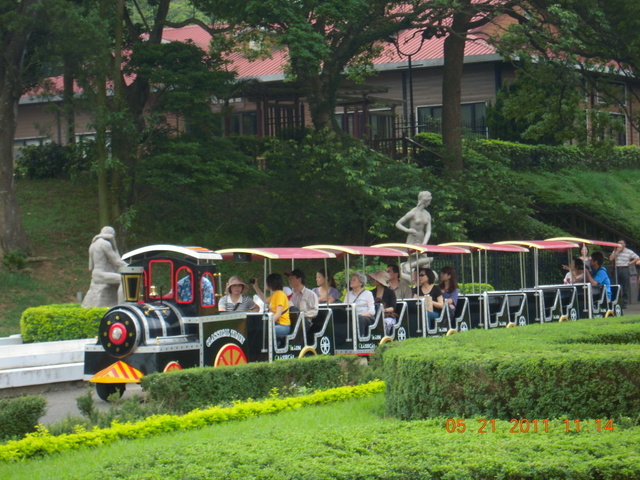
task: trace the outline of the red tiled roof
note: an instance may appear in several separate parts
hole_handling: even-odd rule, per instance
[[[284,66],[286,62],[286,50],[274,50],[271,54],[271,58],[263,58],[259,60],[248,60],[238,51],[227,56],[230,61],[228,68],[235,71],[239,78],[254,78],[271,76],[282,77],[284,73]],[[412,61],[423,61],[428,60],[436,62],[443,59],[444,38],[435,37],[420,44],[422,40],[420,33],[414,34],[411,32],[400,35],[399,42],[401,52],[405,54],[412,54]],[[180,28],[166,28],[163,33],[163,40],[169,42],[190,40],[204,50],[208,50],[211,35],[199,26],[187,26]],[[385,42],[383,54],[374,60],[374,64],[380,67],[386,64],[405,63],[407,59],[406,55],[399,55],[397,50],[393,44]],[[495,49],[489,45],[478,34],[475,41],[468,41],[465,47],[465,56],[479,56],[495,54]],[[53,91],[62,92],[62,77],[53,77],[49,79],[54,88]],[[26,93],[23,97],[33,97],[42,93],[41,89]],[[79,91],[77,84],[74,88]]]

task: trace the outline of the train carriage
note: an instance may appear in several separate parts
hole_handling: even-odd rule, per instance
[[[137,382],[146,374],[200,366],[233,365],[256,361],[269,361],[320,354],[347,354],[370,355],[379,344],[414,337],[440,336],[448,333],[478,328],[493,328],[598,316],[622,315],[618,305],[619,286],[612,285],[612,298],[608,299],[604,288],[593,288],[589,283],[568,285],[536,285],[518,290],[482,292],[460,295],[455,311],[444,308],[441,317],[434,321],[428,321],[426,300],[422,299],[399,299],[396,308],[398,321],[390,333],[385,332],[383,313],[378,308],[375,321],[365,332],[358,332],[358,319],[353,305],[342,303],[320,305],[316,330],[310,331],[302,313],[291,313],[292,330],[281,343],[276,338],[272,313],[234,312],[219,312],[217,303],[221,284],[215,262],[239,257],[264,259],[266,273],[271,261],[277,259],[327,259],[344,256],[345,271],[349,271],[349,256],[356,255],[364,257],[407,257],[415,253],[417,267],[420,255],[431,253],[463,254],[478,251],[478,278],[482,280],[482,254],[489,251],[528,252],[522,241],[516,245],[457,243],[436,246],[393,244],[365,247],[320,245],[301,248],[228,249],[215,252],[206,248],[155,245],[135,250],[122,256],[128,265],[121,269],[124,302],[108,310],[100,322],[97,343],[85,347],[84,379],[94,383],[100,398],[106,399],[111,393],[122,393],[127,383]],[[556,248],[562,240],[555,239]],[[538,241],[538,249],[545,242]]]

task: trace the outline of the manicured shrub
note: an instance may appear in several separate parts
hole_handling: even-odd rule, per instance
[[[99,307],[93,308],[83,308],[77,304],[62,304],[60,305],[48,305],[26,309],[21,316],[20,325],[22,336],[24,342],[41,342],[80,339],[94,337],[97,335],[100,320],[108,309]]]
[[[39,418],[43,416],[45,412],[46,400],[40,396],[29,395],[10,399],[0,399],[0,440],[4,441],[13,438],[18,438],[22,437],[28,433],[35,431]]]
[[[269,399],[259,402],[238,403],[230,407],[213,407],[203,411],[195,410],[183,416],[171,415],[157,415],[136,423],[113,423],[110,428],[92,430],[88,432],[81,429],[76,433],[53,437],[45,427],[41,427],[34,433],[21,440],[11,441],[4,445],[0,445],[0,462],[8,462],[72,450],[84,447],[95,447],[105,445],[121,439],[137,439],[174,431],[187,431],[233,420],[239,420],[296,409],[311,405],[317,405],[374,395],[384,391],[384,382],[374,381],[367,384],[350,387],[343,387],[322,391],[318,391],[306,396],[277,399]]]
[[[279,361],[272,363],[260,362],[230,367],[209,367],[188,369],[166,373],[155,373],[142,378],[142,387],[146,390],[148,401],[162,403],[171,411],[185,412],[218,404],[251,398],[264,398],[274,393],[290,393],[303,392],[308,389],[324,389],[359,383],[366,377],[367,369],[360,357],[353,356],[317,357]]]
[[[574,419],[591,418],[606,419],[635,414],[640,410],[640,396],[637,389],[640,384],[640,319],[597,319],[558,324],[534,325],[523,328],[487,331],[477,330],[442,338],[410,340],[386,347],[382,353],[384,377],[387,381],[387,412],[402,419],[423,419],[437,416],[466,417],[477,415],[498,419],[526,418],[530,420],[561,417]]]

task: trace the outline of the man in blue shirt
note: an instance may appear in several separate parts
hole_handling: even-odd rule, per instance
[[[595,286],[604,285],[606,289],[608,299],[611,300],[611,282],[606,269],[603,265],[604,261],[604,255],[600,252],[594,252],[591,256],[591,270],[585,268],[585,280]]]

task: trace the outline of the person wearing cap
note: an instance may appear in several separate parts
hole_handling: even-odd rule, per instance
[[[629,301],[630,277],[630,271],[629,266],[636,263],[636,261],[640,259],[636,253],[630,249],[626,247],[626,242],[623,240],[619,240],[616,248],[609,257],[610,262],[615,262],[615,270],[617,278],[617,282],[620,286],[621,290],[621,307],[626,308]]]
[[[247,294],[249,289],[248,285],[244,282],[242,278],[238,276],[232,276],[227,283],[224,291],[225,295],[219,300],[219,312],[235,312],[258,311],[259,307]]]
[[[375,303],[379,303],[384,310],[385,332],[386,335],[390,335],[396,322],[396,314],[395,310],[396,306],[396,294],[389,286],[389,274],[383,269],[367,275],[375,287],[372,291]]]
[[[307,328],[311,327],[314,319],[318,316],[318,297],[309,289],[305,285],[305,275],[303,271],[297,268],[289,272],[285,272],[285,275],[288,276],[289,284],[292,290],[292,294],[290,298],[291,311],[298,311],[304,314]]]
[[[359,326],[360,336],[368,336],[367,327],[371,325],[375,322],[375,307],[373,295],[371,291],[365,289],[367,278],[365,274],[360,272],[356,272],[351,276],[349,284],[350,289],[345,296],[344,303],[354,304]]]

